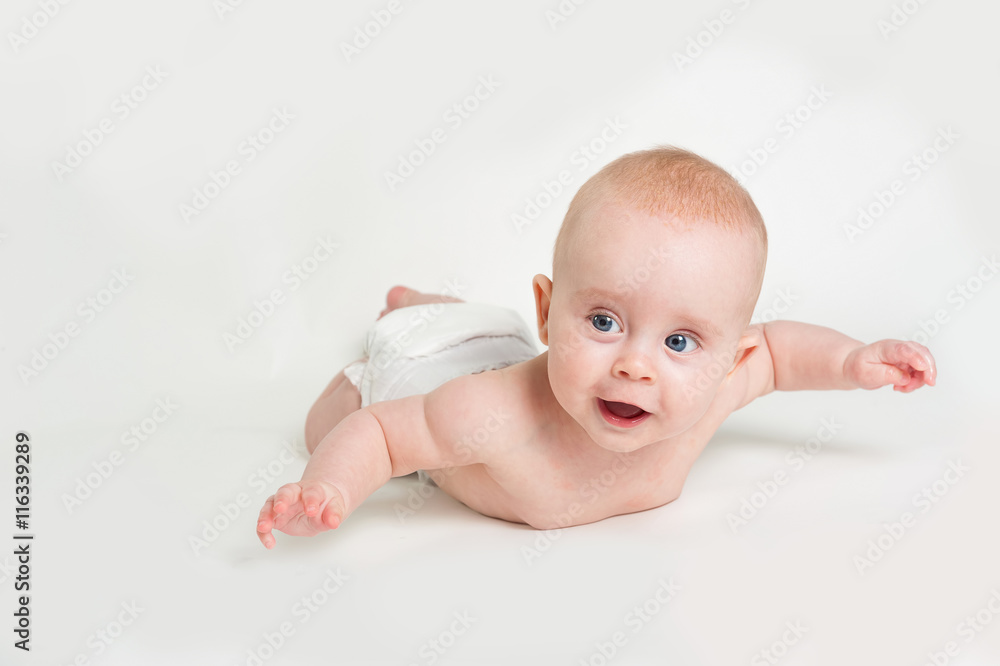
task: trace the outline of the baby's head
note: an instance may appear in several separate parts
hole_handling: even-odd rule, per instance
[[[766,260],[767,238],[763,221],[749,194],[725,170],[694,154],[671,146],[627,154],[606,166],[582,186],[571,203],[555,243],[552,280],[541,274],[533,280],[541,342],[549,346],[548,370],[552,391],[562,407],[604,448],[628,452],[688,430],[706,411],[728,375],[755,349],[755,338],[747,329],[761,288]]]

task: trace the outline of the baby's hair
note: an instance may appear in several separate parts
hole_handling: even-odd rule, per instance
[[[748,192],[726,171],[710,161],[684,149],[671,146],[659,146],[654,148],[630,153],[617,158],[584,183],[572,200],[556,239],[553,260],[553,280],[558,272],[558,265],[564,257],[567,236],[582,212],[601,202],[614,202],[631,209],[660,217],[679,219],[689,224],[709,223],[716,224],[743,234],[755,234],[762,251],[758,270],[762,278],[767,249],[767,236],[763,219]]]

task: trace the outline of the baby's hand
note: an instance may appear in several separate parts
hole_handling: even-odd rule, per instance
[[[883,340],[855,349],[848,354],[844,364],[844,373],[846,378],[860,388],[872,390],[892,383],[894,391],[911,392],[926,384],[932,386],[936,384],[936,368],[933,357],[926,347],[917,343],[894,340]]]
[[[276,541],[270,530],[275,529],[293,536],[313,536],[318,533],[338,527],[344,515],[344,502],[340,491],[332,484],[322,481],[305,481],[284,485],[273,495],[266,500],[258,518],[257,531],[258,538],[267,549],[273,548]]]

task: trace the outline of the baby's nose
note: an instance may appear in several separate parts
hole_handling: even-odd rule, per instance
[[[615,363],[612,371],[615,376],[622,379],[628,379],[653,383],[656,378],[655,369],[650,359],[644,354],[635,350],[629,350],[622,354]]]

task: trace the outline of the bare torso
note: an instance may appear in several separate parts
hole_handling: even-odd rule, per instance
[[[553,408],[554,399],[548,387],[544,356],[498,371],[510,387],[508,403],[502,407],[511,417],[481,445],[489,462],[427,470],[428,475],[447,493],[480,513],[513,522],[525,523],[542,530],[593,522],[615,515],[659,507],[676,499],[695,460],[722,422],[738,405],[743,393],[737,382],[724,384],[700,421],[680,436],[627,453],[616,453],[599,447],[561,410]],[[566,418],[561,422],[551,418],[558,411]]]

